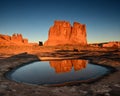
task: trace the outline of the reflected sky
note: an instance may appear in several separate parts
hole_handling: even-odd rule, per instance
[[[32,84],[61,84],[66,82],[79,81],[93,79],[101,76],[109,72],[109,70],[105,67],[100,66],[91,64],[89,63],[85,60],[64,60],[60,61],[44,61],[40,62],[40,61],[35,62],[19,67],[9,72],[6,76],[10,79],[18,82],[22,82]]]

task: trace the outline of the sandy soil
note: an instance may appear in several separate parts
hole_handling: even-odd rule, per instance
[[[0,47],[0,96],[120,96],[120,50],[119,48],[102,48],[82,47],[75,47],[69,46],[71,47],[65,46],[63,47],[40,47],[28,48],[30,47],[22,48],[24,49],[18,47],[6,48]],[[11,81],[5,78],[5,73],[20,65],[30,62],[38,60],[50,60],[67,59],[71,59],[89,59],[90,61],[91,62],[97,64],[110,66],[115,67],[117,71],[106,76],[100,79],[95,82],[88,84],[84,83],[71,86],[52,87],[48,86],[34,85],[36,86],[24,84]]]

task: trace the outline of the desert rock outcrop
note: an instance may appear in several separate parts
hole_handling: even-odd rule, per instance
[[[0,44],[3,45],[1,44],[6,45],[17,45],[28,44],[28,39],[23,38],[22,34],[14,34],[11,36],[0,34]]]
[[[120,47],[120,42],[109,42],[104,44],[103,43],[103,47]]]
[[[53,26],[51,26],[49,30],[48,39],[44,44],[45,46],[49,46],[64,45],[87,45],[87,41],[86,30],[86,26],[83,24],[77,23],[79,22],[74,22],[72,27],[71,24],[67,21],[55,21]]]
[[[97,47],[109,47],[120,48],[120,41],[112,41],[108,42],[98,43],[89,44],[90,46]]]

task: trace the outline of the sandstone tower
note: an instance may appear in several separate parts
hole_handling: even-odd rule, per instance
[[[77,22],[74,22],[72,27],[71,24],[67,21],[55,21],[53,26],[51,26],[49,30],[48,39],[44,44],[44,46],[50,46],[65,45],[87,45],[87,39],[86,28],[85,24],[81,24]]]

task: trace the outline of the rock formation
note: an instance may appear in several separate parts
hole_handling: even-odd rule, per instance
[[[86,68],[87,61],[85,60],[64,60],[60,61],[50,61],[50,66],[54,68],[56,73],[69,72],[73,69],[72,68],[73,66],[75,71],[76,71],[80,70],[84,68]]]
[[[49,30],[48,39],[44,44],[45,46],[49,46],[64,45],[85,45],[87,44],[86,33],[86,26],[83,24],[77,23],[79,22],[74,22],[72,27],[71,24],[67,21],[55,21],[53,26],[51,26]]]
[[[41,41],[39,41],[39,46],[43,46],[43,42]]]
[[[120,47],[120,42],[116,42],[118,41],[114,42],[109,42],[102,45],[104,47]]]
[[[23,38],[22,35],[23,34],[14,34],[11,36],[0,34],[0,44],[7,45],[7,44],[10,45],[8,44],[13,45],[22,45],[20,44],[24,45],[22,44],[28,44],[28,39]]]
[[[97,47],[111,47],[120,48],[120,41],[113,41],[109,42],[97,43],[89,44],[90,46]]]

